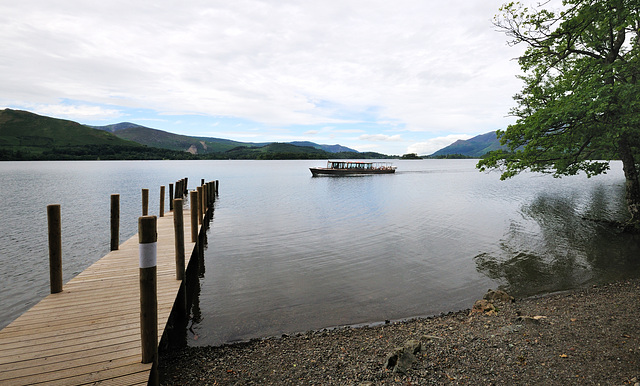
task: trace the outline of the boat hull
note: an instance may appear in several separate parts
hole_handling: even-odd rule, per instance
[[[390,174],[395,173],[395,169],[363,169],[359,170],[355,169],[341,169],[319,168],[309,168],[313,176],[324,175],[332,175],[336,176],[351,175],[358,175],[381,174]]]

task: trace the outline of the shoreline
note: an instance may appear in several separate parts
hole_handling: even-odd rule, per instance
[[[628,384],[640,386],[640,279],[629,279],[587,288],[520,299],[513,302],[494,302],[496,312],[491,315],[480,312],[470,313],[470,309],[429,317],[355,327],[340,327],[219,346],[190,347],[161,353],[159,371],[162,385],[230,385],[264,384],[279,385],[346,385],[504,384]]]

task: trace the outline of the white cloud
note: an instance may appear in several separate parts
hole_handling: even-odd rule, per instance
[[[359,140],[366,141],[389,141],[394,142],[403,141],[400,135],[393,135],[391,136],[383,134],[366,134],[358,137]]]
[[[285,126],[334,125],[333,135],[364,132],[375,137],[383,125],[390,131],[384,134],[396,138],[392,131],[405,130],[414,134],[410,140],[423,141],[422,133],[461,133],[489,131],[511,123],[505,116],[520,83],[515,78],[518,63],[508,60],[518,55],[519,48],[507,48],[504,36],[494,31],[490,21],[504,0],[475,1],[459,0],[438,3],[415,0],[328,0],[324,2],[248,0],[217,2],[202,0],[187,1],[135,1],[32,0],[0,3],[0,101],[54,106],[64,100],[80,101],[80,105],[103,105],[152,110],[160,113],[234,117],[260,124]],[[301,127],[291,135],[302,135],[310,127]]]
[[[67,119],[77,121],[83,121],[88,119],[93,120],[97,120],[118,119],[124,116],[121,110],[105,108],[100,106],[84,105],[52,104],[45,104],[41,105],[37,104],[23,104],[32,112],[39,114],[63,119]]]
[[[453,143],[458,140],[466,140],[471,138],[474,136],[462,134],[455,134],[441,137],[432,138],[426,141],[415,143],[409,146],[407,150],[408,153],[415,153],[421,155],[429,155]]]

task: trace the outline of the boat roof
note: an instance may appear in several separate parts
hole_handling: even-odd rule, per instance
[[[392,163],[388,161],[361,161],[341,160],[328,160],[328,162],[335,163],[345,163],[364,164],[383,163]]]

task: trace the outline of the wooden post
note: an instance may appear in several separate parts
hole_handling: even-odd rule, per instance
[[[209,189],[208,188],[209,194],[209,204],[211,207],[214,201],[214,185],[213,181],[208,183]]]
[[[157,366],[158,348],[157,309],[157,220],[156,216],[141,216],[138,221],[139,245],[139,271],[140,293],[140,323],[141,331],[142,363],[153,363]]]
[[[183,199],[176,199],[174,202],[174,217],[175,249],[176,271],[176,280],[183,280],[185,272],[185,253],[184,234],[183,211]]]
[[[201,185],[204,185],[205,183],[205,179],[201,179]]]
[[[160,200],[159,217],[164,217],[165,201],[165,186],[161,186],[160,189]]]
[[[197,190],[196,189],[197,194],[196,198],[198,203],[198,224],[201,224],[202,222],[203,213],[204,209],[202,203],[202,187],[198,185]]]
[[[208,211],[210,207],[210,185],[207,181],[203,186],[204,190],[204,194],[205,204],[206,211]]]
[[[171,182],[169,185],[169,203],[170,207],[169,210],[172,211],[173,209],[173,201],[174,199],[173,194],[174,190],[173,188],[174,186]]]
[[[191,242],[197,242],[198,228],[198,198],[197,191],[190,191],[190,208],[191,214],[190,212],[191,218]]]
[[[205,183],[202,187],[202,197],[203,213],[205,216],[205,218],[208,211],[208,198],[207,200],[208,194],[208,187]]]
[[[149,190],[147,189],[142,189],[142,216],[147,216],[148,214],[149,193]]]
[[[47,205],[48,229],[49,251],[50,275],[50,291],[52,294],[61,292],[63,288],[62,277],[62,257],[61,234],[61,212],[59,204]]]
[[[119,248],[119,228],[120,206],[120,198],[119,194],[112,194],[111,197],[111,243],[110,247],[111,251],[118,250]]]
[[[215,181],[216,185],[215,192],[217,196],[219,192],[219,180],[217,180]]]
[[[182,180],[184,180],[183,192],[183,196],[187,194],[188,192],[188,177],[186,177]]]

